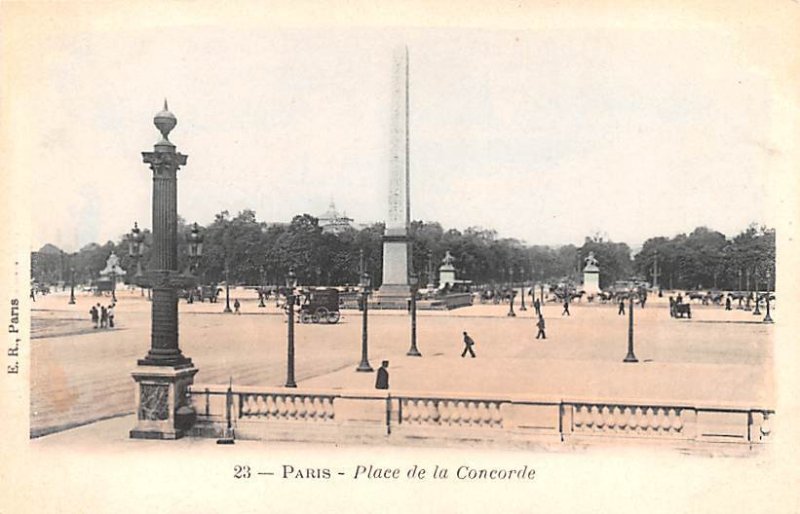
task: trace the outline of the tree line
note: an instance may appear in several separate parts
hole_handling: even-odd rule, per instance
[[[458,276],[479,285],[499,285],[528,282],[553,283],[569,281],[579,285],[585,260],[591,251],[599,262],[601,288],[609,288],[618,280],[638,279],[653,283],[654,269],[660,286],[671,289],[709,289],[742,290],[757,286],[774,288],[775,266],[775,233],[773,229],[753,225],[731,238],[705,227],[699,227],[688,234],[649,238],[634,256],[628,244],[590,235],[580,247],[572,244],[560,246],[528,245],[517,239],[499,237],[495,231],[474,227],[465,230],[445,229],[437,222],[413,221],[410,227],[410,262],[422,285],[435,281],[440,263],[448,250],[454,258]],[[257,220],[254,210],[244,210],[235,215],[223,210],[201,232],[204,238],[203,255],[195,272],[204,283],[230,282],[249,285],[282,284],[289,267],[293,268],[301,284],[328,285],[357,285],[362,267],[370,273],[373,286],[380,287],[383,223],[377,223],[360,229],[349,228],[333,233],[324,231],[315,217],[307,214],[297,215],[287,224],[272,224]],[[125,233],[115,242],[89,244],[72,254],[33,252],[32,257],[32,276],[39,283],[70,282],[70,269],[74,269],[76,283],[89,283],[97,279],[112,250],[120,259],[121,266],[132,275],[136,269],[135,261],[128,254],[128,237]],[[192,227],[179,218],[179,266],[182,271],[189,265],[186,238]],[[148,268],[152,238],[149,230],[143,229],[145,241],[141,264],[144,269]]]

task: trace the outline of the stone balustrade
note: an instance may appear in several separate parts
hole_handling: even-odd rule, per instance
[[[577,404],[566,407],[572,409],[572,422],[571,427],[573,432],[595,434],[600,433],[615,434],[632,434],[657,437],[674,437],[685,438],[685,428],[687,424],[693,423],[695,414],[694,410],[675,407],[613,405],[602,405]]]
[[[503,402],[498,400],[460,399],[407,397],[403,396],[396,399],[398,403],[398,422],[402,424],[446,426],[451,427],[460,427],[502,428],[502,417],[500,406]]]
[[[239,403],[239,418],[257,418],[292,421],[331,422],[334,418],[333,396],[328,395],[262,393],[254,392],[250,393],[238,393]]]
[[[593,438],[644,439],[680,442],[700,442],[760,444],[770,440],[773,410],[739,405],[690,405],[677,402],[643,402],[639,400],[604,400],[529,398],[519,397],[495,398],[456,394],[434,395],[421,392],[404,392],[396,396],[384,391],[289,390],[282,388],[234,387],[231,396],[231,418],[236,430],[250,438],[271,438],[278,431],[282,437],[303,440],[336,440],[345,434],[363,439],[381,437],[444,438],[474,438],[499,441],[516,440],[588,441]],[[214,435],[226,424],[226,386],[195,385],[188,392],[198,416],[196,435]]]

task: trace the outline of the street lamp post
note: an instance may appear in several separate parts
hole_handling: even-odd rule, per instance
[[[229,265],[227,257],[225,259],[225,271],[224,269],[226,286],[225,288],[226,298],[226,304],[223,310],[223,313],[231,313],[232,311],[230,306],[229,275]]]
[[[761,315],[759,304],[760,304],[759,299],[759,293],[758,274],[757,269],[754,273],[755,298],[755,307],[752,313],[754,315]]]
[[[770,294],[771,289],[770,287],[771,275],[768,269],[766,272],[766,290],[765,294],[766,308],[766,314],[763,320],[764,323],[774,323],[771,317],[770,308]]]
[[[116,303],[117,299],[115,294],[116,286],[116,273],[115,268],[112,268],[111,275],[112,285],[111,289],[112,297],[112,301]]]
[[[411,345],[409,351],[407,352],[407,356],[421,357],[422,356],[417,347],[417,321],[416,317],[417,305],[417,295],[419,280],[417,274],[412,273],[410,277],[411,293],[410,305],[411,321]]]
[[[428,250],[427,259],[427,281],[426,288],[432,288],[435,286],[435,282],[433,264],[433,252]]]
[[[258,308],[262,308],[266,307],[264,299],[265,294],[265,288],[264,284],[265,280],[265,271],[263,265],[260,268],[260,282],[259,299],[259,303]]]
[[[296,388],[295,375],[295,358],[294,335],[294,307],[295,299],[294,290],[297,285],[297,278],[293,268],[290,268],[289,272],[286,278],[286,293],[288,313],[287,342],[287,377],[285,387],[290,388]]]
[[[751,307],[750,305],[751,301],[752,293],[750,285],[750,271],[749,267],[745,269],[745,289],[748,293],[746,300],[745,310],[750,311]]]
[[[544,292],[543,273],[541,279],[539,286],[540,284],[540,301],[541,307],[539,308],[543,307],[545,302]]]
[[[523,280],[522,279],[521,286],[521,300],[520,311],[526,311],[527,309],[525,303],[525,276],[524,269],[521,268],[521,276]]]
[[[193,276],[197,269],[199,260],[202,257],[204,236],[200,233],[198,224],[195,222],[187,238],[189,245],[189,266],[188,275]],[[190,289],[189,303],[193,303],[194,299],[194,287]]]
[[[136,272],[133,281],[135,285],[136,280],[141,278],[142,276],[141,260],[143,252],[144,240],[145,238],[138,226],[138,222],[135,222],[128,239],[129,249],[129,256],[135,260],[136,264]],[[141,296],[144,296],[144,288],[140,286]]]
[[[355,371],[362,372],[372,372],[373,370],[368,361],[368,300],[371,282],[369,273],[365,270],[362,274],[360,283],[362,298],[362,337],[361,362]]]
[[[652,273],[653,282],[652,283],[652,287],[653,291],[659,291],[658,280],[658,266],[657,262],[658,258],[658,254],[657,251],[654,251],[654,257]]]
[[[75,272],[74,267],[70,267],[70,298],[68,304],[73,305],[77,302],[75,302],[74,285],[74,276]]]
[[[508,317],[515,317],[516,315],[514,311],[514,301],[515,297],[514,280],[513,281],[514,273],[513,268],[509,268],[510,291],[509,306],[509,310],[507,314]]]
[[[168,109],[165,101],[163,110],[155,116],[154,122],[161,134],[161,139],[155,144],[154,151],[142,153],[144,163],[149,165],[153,175],[152,200],[152,232],[153,244],[149,272],[139,281],[152,287],[151,324],[151,342],[148,354],[137,362],[137,368],[132,374],[136,384],[136,403],[137,425],[130,433],[131,438],[158,439],[176,439],[182,437],[194,422],[195,414],[187,393],[198,370],[180,350],[178,332],[178,307],[177,290],[192,284],[193,279],[178,271],[177,206],[177,173],[179,168],[186,164],[187,156],[176,152],[175,145],[168,140],[168,134],[177,125],[177,119]]]
[[[628,347],[627,354],[623,362],[628,363],[636,363],[638,360],[634,353],[634,300],[632,292],[629,297],[629,313],[628,336]]]

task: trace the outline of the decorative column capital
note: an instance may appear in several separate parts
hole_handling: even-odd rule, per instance
[[[180,153],[154,152],[142,152],[143,162],[149,165],[155,176],[164,175],[168,173],[177,171],[178,168],[186,164],[188,156]]]

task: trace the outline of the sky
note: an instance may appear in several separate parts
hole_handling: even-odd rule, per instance
[[[410,60],[411,219],[440,222],[445,228],[485,227],[532,244],[579,244],[593,234],[637,246],[650,236],[671,236],[704,225],[732,236],[754,223],[774,225],[767,190],[775,146],[771,133],[777,106],[770,78],[741,51],[741,41],[726,31],[707,29],[564,28],[527,30],[318,28],[314,29],[234,27],[222,25],[74,31],[43,40],[44,51],[24,66],[19,79],[26,89],[14,106],[26,143],[18,149],[31,177],[31,249],[49,242],[71,252],[88,243],[115,240],[134,224],[149,228],[152,172],[142,162],[141,151],[151,151],[159,136],[151,120],[166,98],[179,123],[169,138],[189,160],[178,173],[179,214],[189,222],[209,223],[217,212],[253,209],[262,221],[288,221],[298,213],[322,214],[331,200],[359,223],[384,220],[388,205],[392,54],[397,46],[408,45]]]

